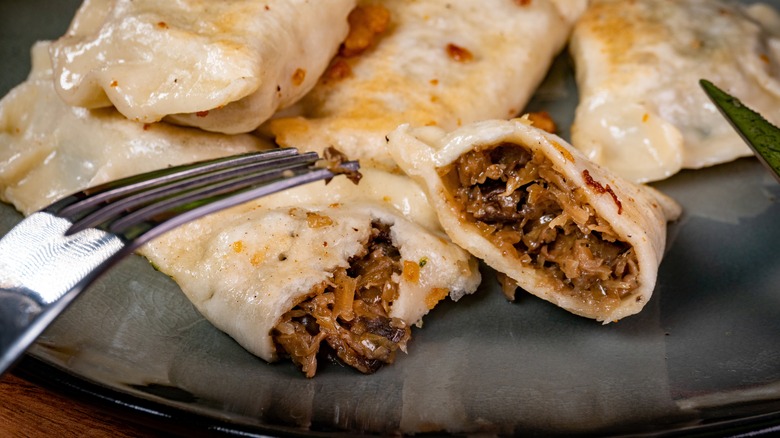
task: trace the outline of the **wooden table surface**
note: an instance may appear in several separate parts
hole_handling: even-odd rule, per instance
[[[17,376],[10,372],[0,379],[0,437],[48,437],[52,436],[65,437],[146,437],[163,436],[159,432],[128,421],[91,402],[73,399],[67,395],[39,385]]]

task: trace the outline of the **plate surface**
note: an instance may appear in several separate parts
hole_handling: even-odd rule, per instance
[[[444,302],[426,318],[424,329],[414,329],[408,355],[399,356],[396,363],[368,377],[334,364],[322,364],[316,378],[308,380],[288,362],[269,364],[251,355],[203,319],[172,282],[139,257],[130,257],[91,287],[40,339],[19,371],[113,403],[134,415],[155,417],[169,423],[187,421],[192,428],[230,433],[339,435],[348,432],[367,434],[437,432],[466,433],[617,434],[631,432],[705,432],[726,426],[733,432],[778,428],[780,420],[780,245],[780,187],[755,159],[745,159],[699,171],[686,171],[655,185],[679,201],[685,208],[684,216],[670,227],[668,248],[652,299],[642,313],[605,326],[570,314],[529,295],[510,305],[502,296],[488,268],[479,292],[456,303]],[[63,33],[79,1],[3,2],[0,8],[0,56],[5,63],[0,79],[0,96],[25,79],[29,68],[29,49],[35,40],[55,38]],[[549,110],[561,127],[570,124],[576,99],[569,58],[560,56],[530,108]],[[5,204],[0,205],[0,235],[22,217]]]

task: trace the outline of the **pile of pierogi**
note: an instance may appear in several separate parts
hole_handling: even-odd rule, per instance
[[[84,0],[63,37],[34,44],[30,77],[0,100],[0,198],[28,215],[69,194],[108,181],[154,169],[280,146],[321,153],[331,147],[360,162],[362,178],[357,185],[342,177],[285,191],[188,223],[143,246],[138,252],[173,280],[204,317],[252,353],[269,362],[289,358],[308,378],[316,375],[318,359],[332,358],[367,374],[393,362],[398,351],[406,352],[424,317],[445,299],[457,300],[478,290],[483,275],[496,275],[508,302],[527,292],[575,314],[607,324],[639,312],[651,298],[666,243],[667,223],[680,217],[681,205],[648,184],[687,169],[702,168],[752,154],[698,87],[701,77],[716,83],[776,124],[780,123],[780,16],[771,6],[718,0],[494,0],[453,2],[442,0],[238,0],[226,1]],[[548,114],[523,111],[556,57],[568,51],[573,61],[579,96],[569,142],[556,134],[556,121]]]

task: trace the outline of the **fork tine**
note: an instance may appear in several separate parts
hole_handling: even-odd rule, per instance
[[[102,203],[106,203],[131,193],[135,193],[154,186],[189,178],[242,164],[256,163],[274,160],[281,157],[298,156],[298,151],[293,148],[280,148],[263,151],[253,152],[165,168],[123,178],[92,187],[62,199],[47,207],[46,211],[56,215],[76,219],[87,212],[90,208]]]
[[[312,164],[319,158],[315,152],[297,155],[283,156],[278,158],[249,161],[245,159],[236,159],[234,167],[226,167],[231,163],[221,162],[218,166],[208,165],[209,169],[179,178],[168,177],[143,184],[145,188],[134,190],[123,187],[120,194],[115,190],[100,193],[97,203],[90,197],[64,208],[58,213],[76,220],[67,234],[72,234],[87,228],[106,228],[101,226],[122,215],[136,210],[152,203],[184,193],[195,192],[199,189],[212,187],[216,184],[236,179],[241,182],[252,176],[260,182],[257,178],[264,174],[273,175],[283,170]]]
[[[335,176],[331,170],[323,168],[300,167],[302,168],[281,170],[272,174],[264,174],[241,180],[234,180],[226,182],[191,193],[186,193],[143,208],[118,219],[107,228],[110,232],[123,238],[134,248],[174,228],[197,218],[265,196],[308,183],[320,180],[327,180]],[[358,170],[358,162],[352,161],[340,164],[343,169]]]
[[[45,211],[66,219],[72,224],[65,235],[71,235],[87,229],[95,228],[112,233],[134,249],[152,238],[188,221],[253,199],[314,181],[333,178],[335,173],[327,168],[318,168],[315,163],[321,158],[314,152],[299,154],[297,150],[290,148],[258,152],[163,169],[114,181],[79,192],[51,205]],[[360,165],[354,161],[339,164],[345,171],[356,171]]]

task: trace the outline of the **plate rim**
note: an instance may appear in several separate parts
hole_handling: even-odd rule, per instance
[[[349,436],[385,436],[387,432],[377,433],[343,430],[307,430],[282,426],[241,424],[217,418],[202,412],[192,412],[182,408],[122,391],[118,388],[95,382],[84,376],[74,374],[27,352],[11,370],[12,374],[30,382],[89,404],[113,416],[160,432],[173,433],[177,435],[206,434],[225,436],[260,437],[282,437],[299,438]],[[780,433],[780,398],[748,403],[737,403],[715,407],[719,410],[738,405],[768,406],[779,405],[769,411],[758,414],[731,418],[715,417],[708,419],[706,413],[713,408],[702,408],[696,424],[686,421],[664,423],[660,427],[648,424],[640,428],[635,425],[621,426],[612,433],[596,433],[600,436],[675,436],[698,437],[725,436],[763,436]],[[569,433],[565,436],[590,436],[597,431],[588,431],[578,435]],[[435,436],[463,436],[458,433],[446,433],[437,432]],[[403,436],[400,431],[395,431],[399,436]]]

